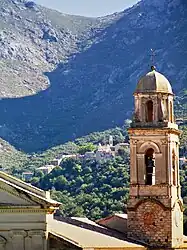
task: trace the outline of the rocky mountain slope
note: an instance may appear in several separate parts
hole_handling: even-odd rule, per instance
[[[80,52],[81,48],[80,44],[86,40],[91,39],[91,35],[98,32],[101,26],[105,27],[105,21],[101,22],[97,19],[66,15],[53,10],[47,9],[37,5],[30,1],[20,0],[1,0],[0,13],[0,49],[1,65],[0,65],[2,73],[0,77],[1,81],[0,97],[18,97],[35,94],[41,90],[48,88],[50,84],[49,80],[44,74],[45,71],[52,71],[61,61],[66,62],[72,54]],[[95,31],[89,32],[94,27]]]
[[[0,136],[12,143],[17,147],[27,151],[41,150],[88,133],[92,131],[103,130],[123,123],[124,119],[131,114],[133,98],[132,94],[139,77],[148,71],[151,64],[150,59],[150,48],[155,49],[156,56],[155,60],[158,70],[162,72],[170,79],[177,94],[186,87],[187,73],[187,63],[186,59],[187,47],[187,4],[185,0],[143,0],[133,7],[115,15],[96,19],[65,15],[22,0],[1,0],[0,15],[0,55],[1,59],[0,90],[2,98],[0,102]]]

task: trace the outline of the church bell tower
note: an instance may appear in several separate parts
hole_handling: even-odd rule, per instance
[[[181,192],[179,176],[179,138],[180,132],[174,118],[173,101],[174,97],[170,83],[163,75],[158,73],[153,66],[150,73],[141,78],[134,93],[135,105],[134,119],[129,130],[130,142],[130,158],[131,162],[130,169],[130,195],[128,205],[128,237],[143,241],[153,248],[167,248],[165,249],[179,248],[183,243],[183,205],[181,197]]]

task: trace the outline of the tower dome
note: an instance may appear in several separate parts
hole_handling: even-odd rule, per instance
[[[138,83],[135,93],[158,93],[173,94],[172,88],[169,82],[165,76],[155,70],[156,69],[152,66],[151,68],[152,70],[144,76],[142,77]]]

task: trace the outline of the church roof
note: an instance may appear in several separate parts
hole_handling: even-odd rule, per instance
[[[160,73],[156,71],[154,67],[152,67],[152,71],[151,71],[141,78],[139,82],[138,83],[135,93],[155,93],[153,92],[160,93],[164,93],[173,94],[171,86],[168,80],[165,76]]]
[[[127,214],[121,214],[117,213],[115,214],[102,219],[97,220],[97,223],[100,225],[104,226],[108,228],[113,229],[119,232],[123,233],[127,233]]]
[[[1,204],[15,206],[20,206],[36,204],[49,207],[55,207],[57,208],[62,204],[56,201],[55,201],[50,198],[50,193],[42,190],[29,184],[22,181],[16,178],[1,171],[0,172],[0,190]],[[15,196],[13,195],[9,197],[7,192],[4,191],[7,190],[10,194],[15,194]]]
[[[50,233],[56,235],[63,240],[68,241],[75,245],[84,249],[87,248],[91,248],[98,249],[102,248],[121,249],[125,250],[130,248],[139,250],[138,249],[142,250],[146,249],[145,247],[139,244],[133,243],[129,241],[125,237],[118,237],[115,231],[114,230],[112,235],[110,230],[108,229],[96,224],[97,223],[90,222],[89,224],[89,220],[83,220],[77,219],[77,221],[74,225],[72,221],[58,221],[54,219],[54,220],[50,221]]]

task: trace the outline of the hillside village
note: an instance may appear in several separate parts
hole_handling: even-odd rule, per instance
[[[97,162],[98,163],[105,161],[106,161],[115,157],[122,154],[124,150],[129,153],[130,147],[129,142],[118,143],[114,145],[112,136],[110,136],[108,142],[109,143],[105,145],[97,144],[99,145],[94,145],[96,149],[93,151],[87,151],[86,150],[84,154],[65,154],[59,155],[59,157],[54,159],[50,162],[47,164],[43,166],[41,166],[35,169],[36,172],[39,171],[43,172],[44,175],[48,174],[56,167],[60,166],[60,165],[63,160],[70,159],[78,160],[82,161],[93,160]],[[34,174],[34,172],[23,172],[22,175],[22,179],[26,181],[27,181],[31,180]]]

